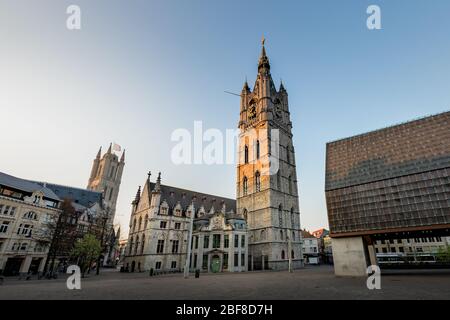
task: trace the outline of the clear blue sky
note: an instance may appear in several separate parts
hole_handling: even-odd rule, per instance
[[[235,196],[235,169],[233,165],[213,166],[174,166],[170,160],[170,133],[177,128],[192,129],[194,120],[203,120],[205,128],[235,128],[238,120],[239,98],[225,94],[224,90],[239,92],[246,75],[253,86],[262,33],[267,38],[266,47],[272,66],[272,75],[278,87],[281,77],[289,94],[297,160],[302,226],[311,230],[327,225],[324,185],[325,142],[364,132],[432,113],[450,109],[450,0],[418,1],[345,0],[313,1],[165,1],[86,1],[74,0],[34,1],[0,0],[0,101],[1,145],[0,170],[21,177],[83,187],[87,184],[92,160],[101,144],[105,148],[112,140],[127,148],[127,159],[119,200],[117,217],[124,226],[128,224],[130,205],[138,185],[143,184],[147,171],[162,171],[163,183],[231,197]],[[66,30],[66,7],[77,3],[82,9],[82,31]],[[382,31],[369,31],[366,27],[366,7],[371,4],[380,5],[382,14]]]

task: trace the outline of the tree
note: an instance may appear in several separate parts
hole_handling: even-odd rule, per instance
[[[92,264],[98,257],[101,254],[102,248],[100,241],[96,237],[95,235],[91,234],[86,234],[83,238],[77,241],[72,251],[72,256],[77,260],[81,270],[83,278],[85,273],[89,269]]]
[[[76,210],[72,205],[72,201],[69,199],[64,199],[60,206],[60,213],[51,216],[47,216],[40,231],[33,234],[34,239],[42,246],[49,246],[47,257],[44,267],[44,274],[53,275],[56,258],[69,255],[75,241],[77,228],[76,221]]]
[[[439,248],[438,252],[436,257],[438,262],[443,263],[450,263],[450,246],[446,246],[445,248]]]

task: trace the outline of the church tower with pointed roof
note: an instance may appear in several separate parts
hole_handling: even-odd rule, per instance
[[[237,167],[237,213],[246,217],[249,235],[249,269],[265,269],[284,270],[289,268],[289,262],[293,268],[303,267],[303,262],[296,166],[292,130],[287,92],[282,82],[278,91],[270,73],[270,65],[263,39],[260,57],[258,63],[258,71],[252,91],[246,81],[241,92],[240,115],[238,126],[240,130],[239,141],[239,159]]]
[[[108,222],[112,226],[115,214],[118,195],[123,171],[125,163],[125,151],[122,152],[120,159],[119,158],[112,149],[112,145],[111,143],[106,153],[102,157],[101,146],[100,148],[95,159],[94,159],[90,177],[88,183],[87,189],[104,193],[103,194],[103,198],[107,211],[108,209],[110,218]]]

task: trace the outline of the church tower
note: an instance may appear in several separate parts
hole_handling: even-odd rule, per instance
[[[110,218],[108,223],[112,225],[114,218],[121,179],[125,162],[125,152],[124,150],[119,160],[118,156],[112,151],[112,145],[111,143],[106,153],[102,157],[101,152],[101,146],[93,163],[91,173],[88,184],[87,189],[97,191],[103,193],[103,197],[107,210],[109,210]]]
[[[239,159],[237,167],[237,211],[246,218],[249,232],[249,268],[255,270],[262,269],[287,270],[290,262],[292,268],[298,268],[303,266],[303,259],[295,155],[292,138],[292,124],[288,104],[288,95],[282,83],[277,91],[270,73],[270,64],[266,52],[263,39],[261,52],[258,64],[258,72],[253,90],[245,82],[241,94],[239,130]]]

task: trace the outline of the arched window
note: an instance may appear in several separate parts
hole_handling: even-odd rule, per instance
[[[247,222],[248,216],[248,214],[247,209],[244,209],[243,212],[243,216],[246,222]]]
[[[296,258],[294,256],[294,252],[292,249],[291,254],[291,259],[292,259]]]
[[[285,252],[286,251],[282,250],[281,255],[281,259],[285,259]]]
[[[288,184],[289,190],[289,194],[292,194],[292,177],[291,174],[288,178]]]
[[[247,145],[245,145],[244,150],[244,162],[246,165],[249,161],[249,150]]]
[[[139,217],[139,221],[138,230],[141,230],[142,224],[142,217]]]
[[[145,235],[143,235],[142,238],[141,248],[141,252],[139,253],[143,254],[145,245]]]
[[[244,196],[247,195],[248,189],[248,178],[244,176],[243,183],[243,194]]]
[[[265,240],[266,238],[265,230],[261,230],[260,236],[260,240]]]
[[[282,230],[280,230],[280,240],[284,240],[284,235]]]
[[[293,206],[290,211],[291,221],[291,227],[294,228],[295,224],[295,219],[294,210]]]
[[[290,148],[288,145],[286,148],[286,155],[287,163],[290,163]]]
[[[133,232],[135,232],[136,226],[136,218],[134,218],[133,223]]]
[[[255,174],[255,190],[256,192],[260,192],[261,188],[260,174],[258,170]]]
[[[277,189],[280,191],[282,191],[281,184],[281,177],[280,170],[278,170],[277,173]]]
[[[280,204],[278,208],[279,222],[279,227],[283,227],[283,223],[282,210],[282,205]]]
[[[148,214],[146,214],[144,224],[144,230],[148,229],[147,228],[148,220]]]
[[[293,231],[292,234],[292,241],[295,241],[296,240],[295,231]]]
[[[259,159],[260,157],[260,144],[259,140],[257,140],[256,145],[256,158]]]
[[[130,238],[129,249],[129,255],[133,254],[132,253],[133,247],[133,237]]]
[[[37,220],[37,214],[35,212],[31,211],[30,211],[26,213],[25,214],[23,217],[23,218],[33,220]]]
[[[134,248],[134,253],[136,256],[139,246],[140,242],[139,241],[139,236],[136,237],[136,242]]]

